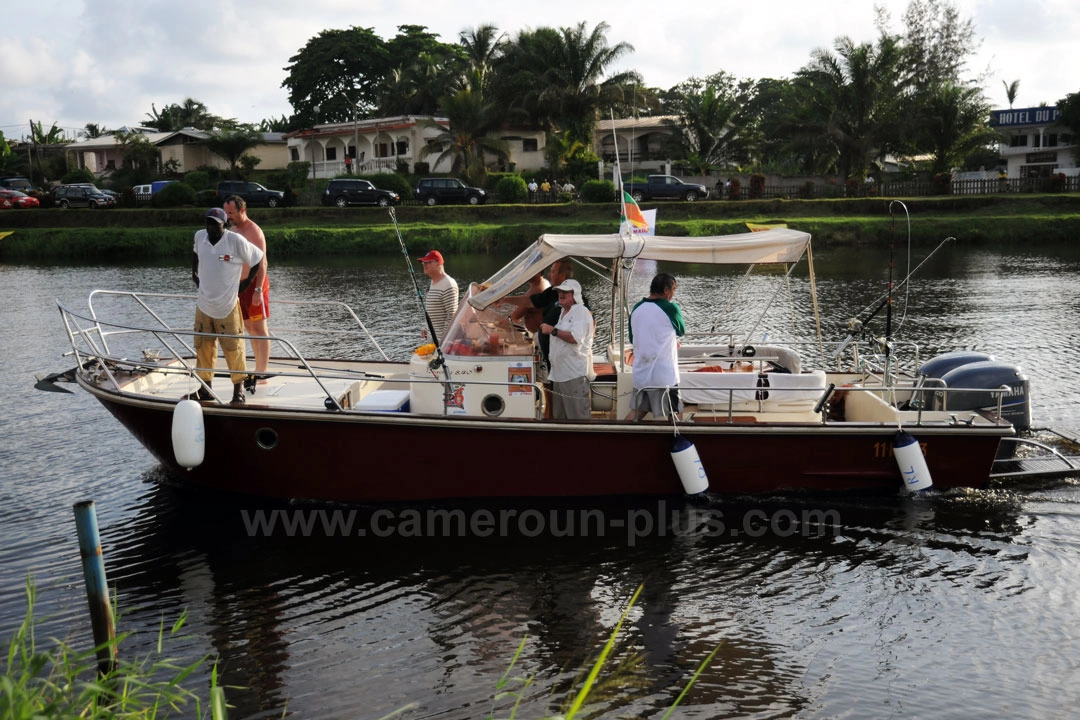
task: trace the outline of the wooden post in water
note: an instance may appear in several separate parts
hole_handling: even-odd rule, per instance
[[[112,609],[110,605],[95,508],[93,500],[77,502],[74,506],[80,552],[92,624],[93,635],[98,661],[99,673],[105,674],[115,669],[117,662],[117,648],[115,642],[115,630]]]

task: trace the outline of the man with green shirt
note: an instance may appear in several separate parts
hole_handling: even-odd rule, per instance
[[[655,418],[664,418],[682,409],[678,391],[678,337],[685,335],[685,323],[678,305],[672,301],[677,285],[674,275],[659,272],[652,280],[648,297],[641,300],[632,310],[629,323],[629,338],[633,346],[633,381],[634,393],[628,420],[642,420],[650,411]]]

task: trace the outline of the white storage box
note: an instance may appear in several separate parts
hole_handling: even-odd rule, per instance
[[[393,412],[409,412],[409,404],[410,392],[406,390],[378,390],[370,393],[359,400],[353,409],[364,411]]]

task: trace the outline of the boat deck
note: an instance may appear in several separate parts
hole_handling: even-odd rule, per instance
[[[275,359],[268,364],[268,378],[256,386],[255,394],[246,394],[247,404],[283,409],[325,410],[328,396],[335,398],[344,410],[354,408],[365,397],[378,390],[409,390],[409,376],[391,363],[364,363],[361,371],[359,363],[336,361],[311,361],[310,366],[318,372],[318,383],[297,360]],[[115,374],[123,393],[157,399],[176,400],[198,390],[201,384],[178,362],[171,362],[149,373]],[[232,398],[232,386],[224,360],[219,358],[212,388],[224,405]]]

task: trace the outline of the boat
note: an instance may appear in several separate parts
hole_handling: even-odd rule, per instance
[[[629,234],[543,235],[485,282],[471,284],[444,339],[392,358],[353,310],[343,304],[294,302],[290,310],[315,317],[296,338],[276,327],[267,378],[243,404],[230,405],[231,394],[212,384],[212,401],[181,400],[199,389],[190,326],[168,322],[156,304],[180,302],[189,318],[194,296],[97,290],[90,294],[87,311],[57,303],[77,365],[73,375],[162,465],[181,480],[226,492],[283,499],[377,503],[490,499],[676,496],[699,491],[703,479],[712,493],[767,494],[798,492],[900,492],[932,485],[935,490],[986,486],[998,457],[1009,457],[1017,433],[1030,425],[1028,382],[1019,366],[963,350],[923,360],[917,346],[871,335],[855,320],[849,337],[826,342],[818,329],[802,339],[744,329],[690,328],[678,351],[684,412],[666,419],[628,420],[632,383],[632,347],[624,331],[634,301],[628,290],[643,261],[777,268],[781,287],[799,263],[808,263],[812,301],[811,325],[818,328],[810,234],[777,226],[756,232],[702,237],[671,237]],[[591,385],[591,418],[571,421],[548,418],[549,392],[536,349],[526,329],[510,320],[509,296],[563,257],[595,271],[611,287],[608,338],[596,357],[596,378]],[[218,360],[219,385],[229,386],[226,367]],[[344,319],[320,327],[332,311]]]

